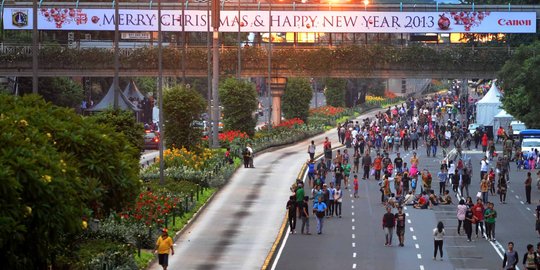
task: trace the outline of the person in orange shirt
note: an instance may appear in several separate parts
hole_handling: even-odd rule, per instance
[[[382,164],[382,159],[380,153],[377,153],[377,157],[375,159],[373,163],[373,167],[375,171],[375,180],[379,181],[381,176]]]
[[[174,255],[173,241],[171,237],[168,236],[168,231],[165,227],[162,231],[162,236],[157,239],[156,246],[154,252],[158,254],[158,259],[159,263],[163,268],[163,270],[167,270],[168,264],[169,248],[171,251],[171,255]]]

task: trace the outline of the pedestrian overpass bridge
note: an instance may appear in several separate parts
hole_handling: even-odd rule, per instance
[[[237,47],[221,47],[220,52],[220,72],[222,76],[235,75],[240,70],[241,77],[261,77],[274,76],[287,77],[330,77],[353,78],[494,78],[497,72],[511,55],[513,49],[506,47],[473,47],[469,45],[434,45],[392,46],[372,45],[364,46],[284,47],[274,46],[269,57],[268,45],[241,48],[240,58]],[[68,76],[73,77],[111,77],[114,73],[114,50],[106,48],[77,49],[60,46],[40,46],[37,76],[44,77]],[[182,49],[177,47],[164,47],[163,52],[163,75],[169,77],[208,77],[208,49],[204,47],[188,47],[185,51],[185,60],[182,64]],[[154,47],[132,49],[120,49],[119,77],[150,76],[158,76],[158,49]],[[0,44],[0,76],[32,77],[32,55],[31,46],[10,46]],[[240,69],[237,67],[240,59]]]

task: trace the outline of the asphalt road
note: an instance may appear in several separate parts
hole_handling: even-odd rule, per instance
[[[535,204],[531,205],[524,204],[525,189],[523,183],[527,173],[523,171],[516,171],[514,163],[510,176],[511,181],[506,204],[499,204],[497,196],[490,196],[490,201],[496,201],[495,208],[498,213],[496,228],[497,242],[489,242],[481,238],[476,238],[473,231],[473,242],[467,242],[465,234],[457,235],[456,205],[436,206],[431,210],[423,210],[405,207],[404,211],[407,216],[405,239],[405,247],[398,247],[395,234],[392,247],[384,247],[384,234],[381,223],[384,210],[380,202],[380,194],[377,182],[373,180],[360,181],[359,198],[352,198],[351,190],[344,190],[343,213],[342,218],[331,218],[326,220],[323,235],[315,235],[288,234],[284,243],[279,257],[274,265],[275,269],[435,269],[500,269],[506,243],[512,240],[520,255],[524,253],[526,244],[535,244],[540,241],[534,229],[535,218],[534,214]],[[432,231],[439,220],[445,224],[446,235],[444,245],[444,260],[433,261],[433,242]],[[441,154],[436,158],[426,158],[425,148],[421,145],[417,153],[420,158],[420,169],[428,169],[434,176],[432,187],[438,189],[438,181],[436,177],[440,164]],[[474,169],[473,179],[469,192],[474,199],[479,188],[479,170],[482,153],[473,150],[464,152],[472,158]],[[410,164],[411,152],[400,151],[404,161]],[[540,199],[540,192],[534,188],[532,195],[533,204]],[[315,217],[311,217],[310,224],[313,232],[316,225]],[[395,159],[395,151],[390,157]]]

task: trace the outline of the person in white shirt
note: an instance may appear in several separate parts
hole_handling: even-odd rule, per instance
[[[439,250],[440,254],[440,258],[442,261],[443,253],[443,244],[445,232],[444,228],[444,224],[440,221],[439,220],[437,227],[433,230],[434,242],[434,255],[433,260],[436,260],[437,254],[437,250]]]
[[[340,185],[337,185],[334,194],[335,213],[339,218],[341,218],[342,208],[342,199],[343,193],[340,187]]]
[[[486,156],[484,156],[481,161],[480,164],[481,164],[480,171],[480,179],[481,181],[484,177],[486,173],[487,175],[489,168],[489,161],[488,161]]]

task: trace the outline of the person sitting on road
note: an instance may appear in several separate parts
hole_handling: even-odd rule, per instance
[[[439,204],[439,200],[437,196],[434,194],[434,190],[431,190],[430,192],[429,199],[430,203],[430,207],[432,207],[434,204],[435,206]]]
[[[440,197],[440,204],[445,205],[453,204],[452,199],[452,198],[449,194],[449,190],[445,190],[444,193],[445,194]]]
[[[405,196],[405,200],[404,198],[403,204],[408,205],[413,205],[417,202],[415,202],[415,197],[412,191],[409,191],[407,195]]]
[[[428,207],[432,207],[431,203],[429,199],[429,197],[426,192],[427,191],[423,191],[422,194],[418,200],[417,204],[414,205],[414,208],[419,209],[428,209]]]

